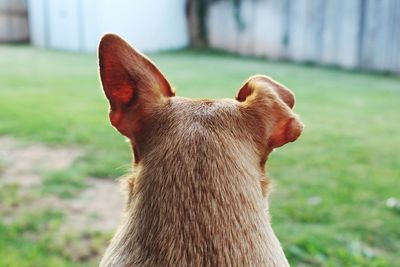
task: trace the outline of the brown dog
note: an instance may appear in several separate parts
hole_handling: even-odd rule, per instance
[[[266,198],[268,191],[268,180],[265,175],[265,163],[270,152],[275,148],[298,139],[304,125],[292,111],[295,102],[294,95],[282,85],[265,76],[254,76],[244,83],[235,99],[213,100],[195,100],[176,96],[173,88],[153,63],[115,34],[107,34],[102,38],[99,48],[100,73],[104,91],[111,105],[110,118],[112,125],[131,141],[134,154],[136,174],[127,179],[128,193],[125,216],[101,262],[102,266],[288,266],[287,260],[271,227]]]

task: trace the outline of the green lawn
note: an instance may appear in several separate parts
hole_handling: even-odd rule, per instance
[[[391,197],[400,198],[400,78],[371,74],[237,57],[215,53],[202,53],[183,51],[150,55],[176,88],[178,95],[193,97],[222,98],[232,98],[245,79],[254,74],[266,74],[281,82],[294,91],[297,98],[296,109],[306,126],[303,134],[297,142],[280,149],[270,157],[269,170],[274,180],[275,188],[270,200],[274,227],[292,266],[400,266],[400,211],[386,206],[386,200]],[[87,153],[76,166],[67,171],[77,173],[81,176],[116,177],[130,168],[130,151],[124,139],[108,125],[108,106],[98,82],[97,61],[95,55],[79,54],[39,50],[23,46],[0,46],[0,135],[9,135],[28,142],[42,142],[54,145],[77,145],[85,148]],[[79,266],[83,262],[75,262],[50,246],[44,237],[36,244],[29,239],[21,238],[20,231],[27,231],[23,226],[5,224],[0,219],[0,266],[33,266],[28,262],[36,262],[39,267],[41,261],[51,261],[50,266]],[[54,175],[48,179],[52,191],[56,187],[72,186],[73,190],[80,190],[82,181],[76,181],[71,185],[68,180],[68,175]],[[63,220],[58,214],[40,214],[38,221]]]

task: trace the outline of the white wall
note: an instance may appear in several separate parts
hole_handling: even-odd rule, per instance
[[[29,0],[29,14],[32,43],[37,46],[49,48],[79,51],[95,51],[101,36],[107,32],[114,32],[125,38],[137,48],[143,51],[152,51],[181,48],[188,45],[188,39],[185,9],[185,0],[158,0],[155,5],[155,1],[137,0],[72,0],[64,1],[42,0]]]

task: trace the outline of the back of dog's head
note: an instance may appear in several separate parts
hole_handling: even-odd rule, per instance
[[[195,173],[226,171],[225,165],[231,165],[231,171],[242,166],[262,169],[269,153],[275,148],[296,140],[301,133],[303,126],[298,117],[292,111],[295,101],[293,93],[287,88],[268,77],[260,75],[249,78],[239,90],[235,99],[212,100],[192,99],[175,96],[175,92],[166,79],[153,63],[116,35],[109,34],[103,37],[99,49],[100,73],[105,93],[110,103],[110,120],[116,129],[131,140],[135,155],[135,161],[146,165],[157,164],[166,164],[171,168],[182,168]]]

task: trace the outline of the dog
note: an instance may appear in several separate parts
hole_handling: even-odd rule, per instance
[[[269,180],[265,174],[265,164],[269,154],[276,148],[296,140],[302,132],[303,124],[293,110],[296,98],[290,90],[267,76],[259,75],[251,77],[242,85],[234,99],[213,100],[203,99],[192,99],[176,96],[173,88],[155,64],[117,35],[107,34],[101,38],[98,52],[101,83],[110,105],[109,119],[112,125],[130,141],[134,156],[135,173],[124,180],[127,188],[127,200],[123,219],[101,261],[100,266],[254,266],[281,267],[289,265],[280,244],[271,227],[268,204]]]

